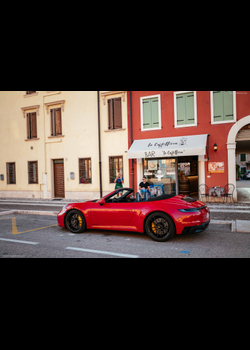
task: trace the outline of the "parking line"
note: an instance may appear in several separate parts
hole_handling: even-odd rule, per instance
[[[111,252],[95,250],[86,249],[80,248],[68,247],[64,249],[70,250],[86,252],[91,253],[104,255],[108,255],[121,257],[128,258],[138,258],[140,257],[136,255],[124,254]]]
[[[37,245],[40,243],[34,242],[30,242],[26,241],[16,240],[8,239],[0,238],[0,241],[3,241],[17,243],[28,244],[33,245]]]
[[[57,226],[59,225],[57,224],[53,224],[55,225],[52,225],[44,227],[31,230],[22,232],[18,232],[17,234],[22,234],[31,232],[41,230],[52,227]]]

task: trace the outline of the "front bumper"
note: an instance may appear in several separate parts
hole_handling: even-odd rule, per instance
[[[210,220],[206,222],[201,224],[202,225],[194,226],[188,226],[183,229],[182,234],[197,233],[199,233],[205,231],[208,227],[210,223]]]

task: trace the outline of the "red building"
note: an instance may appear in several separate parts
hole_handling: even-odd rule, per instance
[[[137,189],[144,175],[155,186],[159,185],[165,193],[198,193],[198,185],[205,184],[210,188],[217,186],[223,187],[230,182],[236,187],[236,164],[235,155],[238,145],[237,138],[241,129],[246,130],[244,144],[250,151],[250,91],[128,91],[129,150],[128,155],[131,170],[130,185]],[[234,196],[237,201],[236,190]]]

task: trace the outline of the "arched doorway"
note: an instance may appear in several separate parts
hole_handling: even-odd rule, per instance
[[[236,175],[236,155],[237,141],[236,141],[239,131],[249,124],[250,124],[250,115],[243,118],[238,121],[238,122],[234,124],[229,133],[227,142],[228,156],[228,183],[230,183],[234,184],[235,188],[237,188]],[[235,191],[234,198],[235,201],[238,201],[237,191]]]

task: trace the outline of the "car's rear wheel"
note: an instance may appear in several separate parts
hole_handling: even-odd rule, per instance
[[[65,225],[67,229],[76,234],[82,233],[85,231],[86,227],[86,222],[84,216],[80,211],[76,210],[70,210],[65,219]]]
[[[160,242],[164,242],[170,240],[174,236],[176,231],[174,222],[173,221],[168,215],[162,212],[155,212],[151,214],[150,214],[146,220],[145,225],[145,231],[148,236],[155,241]]]

